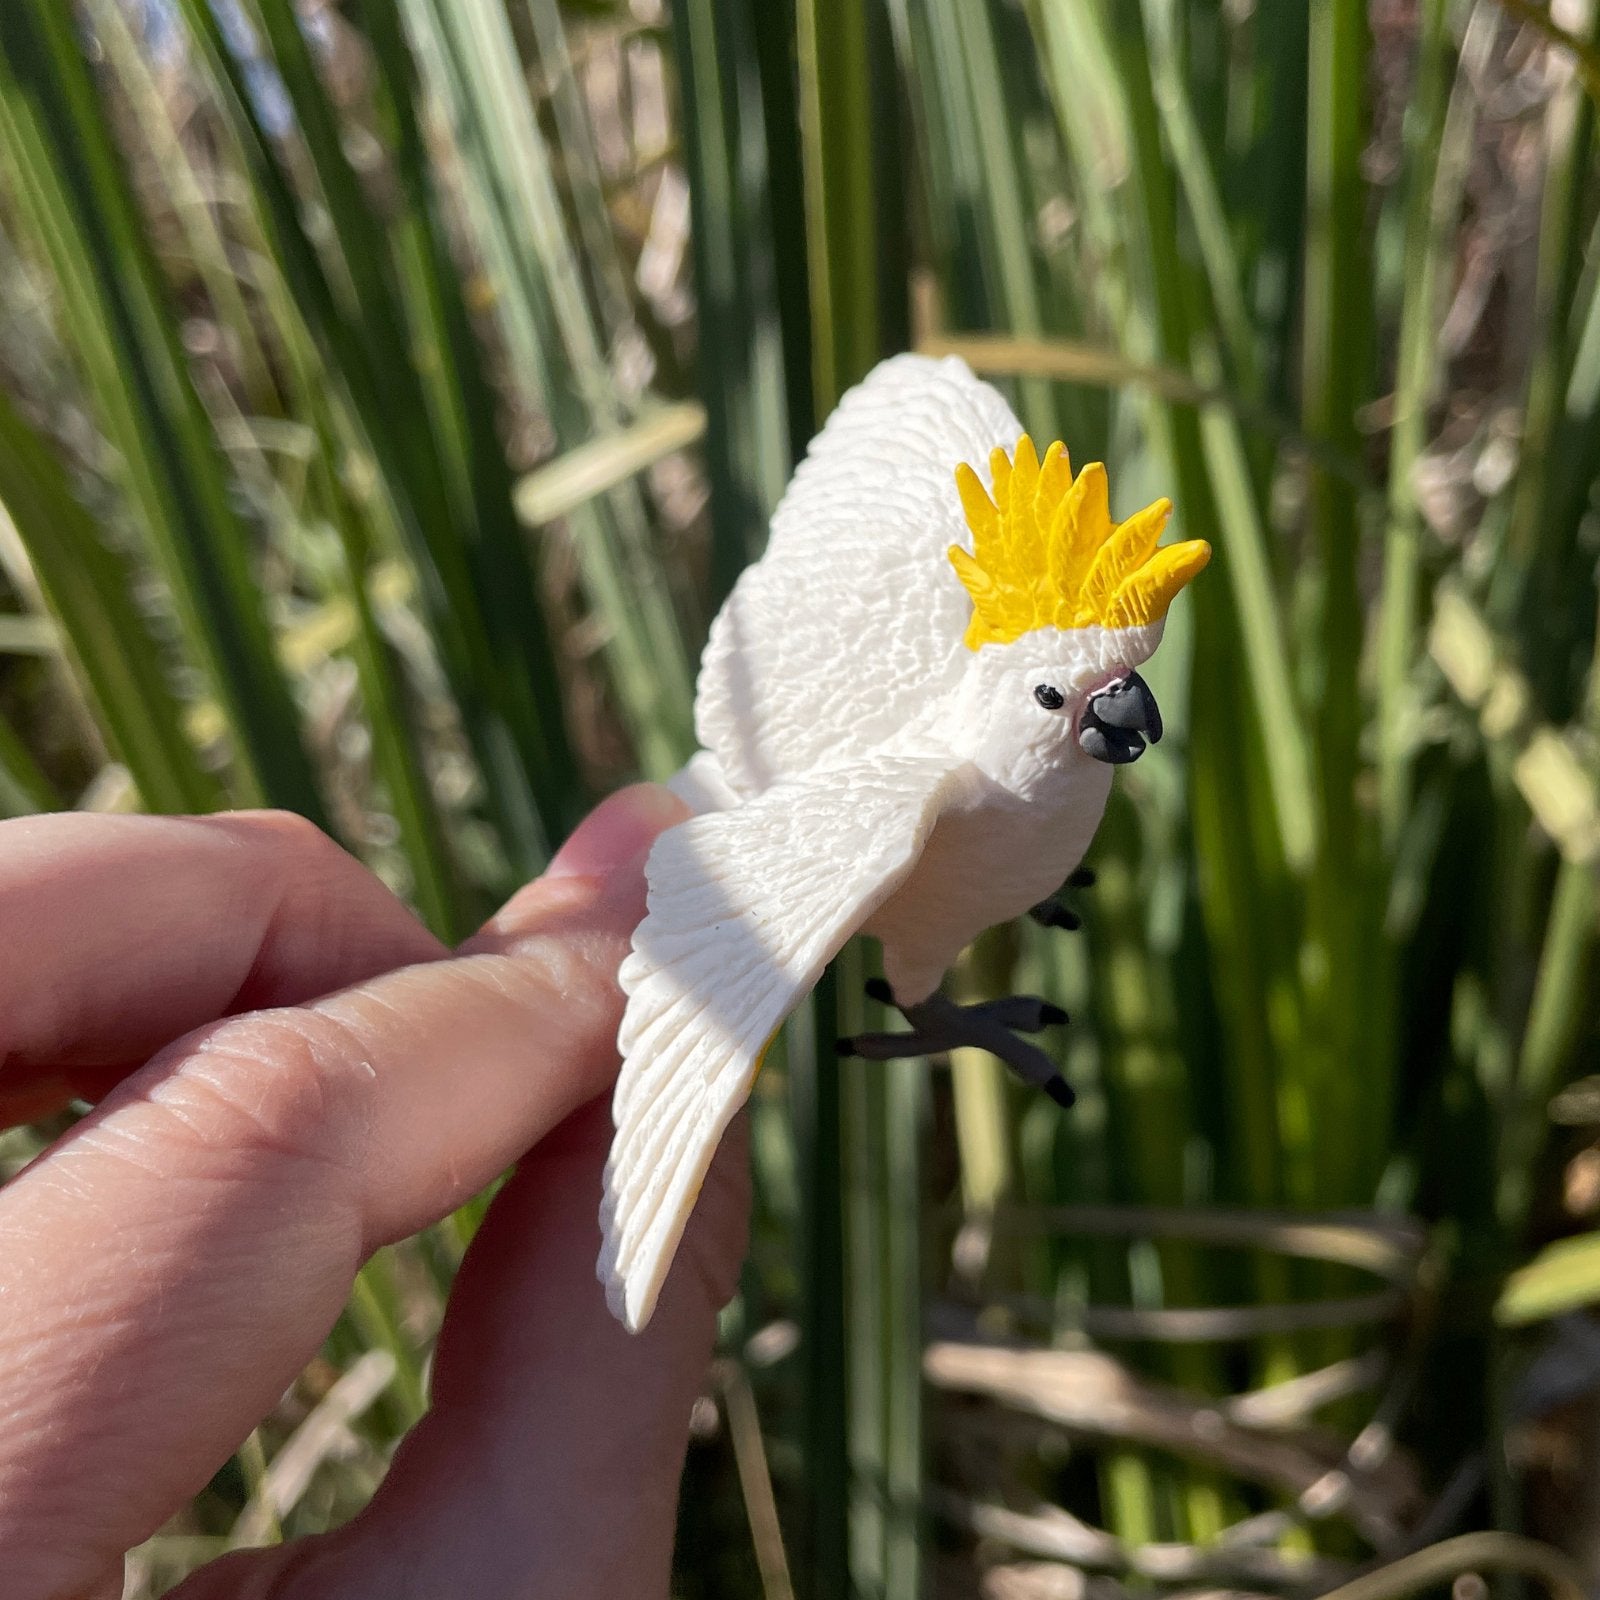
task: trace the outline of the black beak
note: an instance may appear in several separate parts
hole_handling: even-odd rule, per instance
[[[1114,765],[1126,764],[1137,759],[1149,743],[1159,743],[1163,730],[1159,709],[1149,686],[1134,672],[1091,695],[1079,724],[1077,737],[1081,748],[1094,759]]]

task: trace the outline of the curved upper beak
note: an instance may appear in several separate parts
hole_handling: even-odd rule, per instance
[[[1149,743],[1159,743],[1163,730],[1160,712],[1153,693],[1136,671],[1106,686],[1090,697],[1080,721],[1077,736],[1080,747],[1093,758],[1114,765],[1129,763],[1137,759]]]

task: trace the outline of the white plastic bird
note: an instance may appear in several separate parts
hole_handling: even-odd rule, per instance
[[[808,452],[774,515],[766,554],[744,573],[714,623],[698,680],[695,729],[704,748],[673,784],[700,814],[660,836],[647,861],[648,909],[619,975],[626,995],[599,1268],[613,1312],[633,1331],[647,1323],[720,1137],[749,1092],[768,1042],[851,935],[863,930],[882,941],[884,987],[914,1031],[846,1042],[875,1059],[982,1044],[1068,1104],[1072,1097],[1045,1053],[1017,1037],[1065,1017],[1043,1002],[1018,998],[960,1007],[936,992],[961,950],[982,930],[1040,906],[1078,865],[1101,819],[1115,764],[1134,759],[1162,730],[1153,697],[1135,670],[1158,646],[1170,601],[1210,558],[1203,540],[1156,548],[1171,507],[1165,499],[1114,525],[1104,467],[1089,464],[1076,477],[1057,443],[1041,459],[1003,398],[958,360],[906,356],[884,362],[846,396]]]

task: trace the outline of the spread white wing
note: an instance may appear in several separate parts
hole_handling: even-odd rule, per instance
[[[648,1320],[721,1135],[749,1091],[767,1043],[845,942],[907,875],[963,769],[949,760],[877,757],[835,768],[816,781],[784,783],[733,810],[698,816],[662,834],[648,859],[649,909],[619,976],[629,999],[618,1038],[624,1061],[614,1098],[616,1133],[606,1174],[599,1273],[614,1312],[634,1331]]]
[[[877,749],[959,674],[971,603],[946,557],[952,543],[972,548],[953,474],[966,461],[990,488],[989,457],[995,445],[1013,449],[1023,429],[1002,397],[958,359],[907,355],[883,363],[845,397],[811,447],[774,515],[767,551],[740,579],[712,627],[695,699],[697,733],[736,793],[748,796],[817,765]]]

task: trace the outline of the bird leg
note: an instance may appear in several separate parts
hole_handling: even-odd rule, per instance
[[[1076,932],[1082,925],[1082,918],[1065,903],[1062,897],[1065,889],[1091,887],[1095,881],[1095,873],[1090,869],[1080,866],[1067,879],[1063,889],[1030,908],[1027,915],[1041,926]]]
[[[840,1054],[878,1061],[945,1053],[959,1047],[977,1047],[995,1054],[1027,1083],[1040,1087],[1064,1108],[1072,1105],[1076,1097],[1044,1050],[1018,1036],[1067,1022],[1067,1013],[1058,1006],[1034,996],[1011,996],[965,1006],[936,993],[920,1003],[903,1005],[895,1000],[887,982],[875,978],[866,985],[868,997],[896,1007],[911,1025],[910,1033],[865,1033],[838,1041]]]

